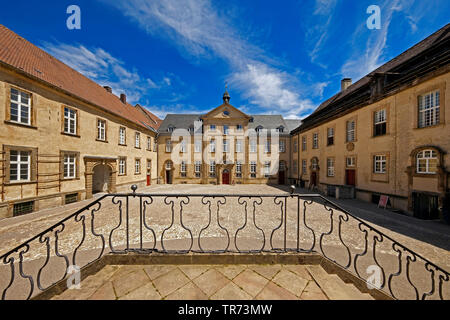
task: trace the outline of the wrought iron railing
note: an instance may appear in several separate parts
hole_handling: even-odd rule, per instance
[[[134,192],[129,194],[111,194],[103,196],[51,227],[0,257],[0,289],[2,299],[29,299],[67,277],[70,266],[82,267],[96,261],[106,254],[124,254],[132,252],[147,254],[155,252],[166,253],[258,253],[267,252],[284,253],[289,252],[318,253],[365,281],[397,299],[448,299],[450,295],[449,273],[322,196],[309,194],[253,195],[138,194]]]

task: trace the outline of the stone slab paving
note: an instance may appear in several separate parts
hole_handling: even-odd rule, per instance
[[[80,290],[67,290],[60,295],[52,298],[55,300],[212,300],[329,300],[328,296],[319,286],[307,270],[308,266],[301,265],[148,265],[141,266],[107,266],[96,274],[89,277],[82,281]],[[367,295],[361,294],[361,299],[369,299]]]

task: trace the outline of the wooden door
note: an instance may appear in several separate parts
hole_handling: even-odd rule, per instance
[[[230,183],[230,174],[228,170],[224,170],[222,176],[222,184],[227,185],[231,184]]]
[[[355,170],[346,170],[346,185],[355,186],[356,184],[356,179]]]

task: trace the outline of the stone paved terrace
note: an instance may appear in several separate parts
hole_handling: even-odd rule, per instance
[[[82,281],[80,290],[68,290],[57,296],[53,297],[53,300],[197,300],[374,300],[369,294],[359,292],[353,284],[345,283],[336,275],[327,273],[318,265],[275,265],[156,265],[128,266],[108,265],[94,275],[90,276]]]

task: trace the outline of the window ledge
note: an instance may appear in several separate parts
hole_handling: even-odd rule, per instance
[[[117,144],[120,146],[127,147],[127,144],[119,144],[121,143]]]
[[[108,143],[110,143],[106,140],[104,140],[96,139],[97,142]]]
[[[77,181],[81,179],[78,177],[74,178],[63,178],[59,180],[62,182],[64,182]]]
[[[63,132],[60,133],[63,135],[68,136],[76,138],[80,138],[82,137],[76,134],[74,134]]]
[[[16,126],[26,128],[37,130],[38,128],[34,126],[20,123],[7,120],[5,120],[4,123],[7,124]]]
[[[37,184],[37,181],[23,181],[18,182],[5,182],[4,185],[7,186],[17,186],[24,185]]]
[[[413,130],[417,130],[428,129],[433,128],[444,127],[445,125],[445,123],[438,123],[440,124],[436,124],[431,126],[421,127],[417,127],[413,128]]]

